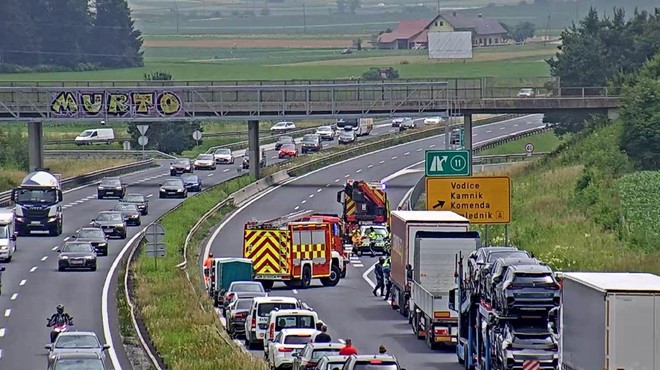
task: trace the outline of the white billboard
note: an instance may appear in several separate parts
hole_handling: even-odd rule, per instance
[[[428,32],[428,43],[429,59],[472,59],[472,32]]]

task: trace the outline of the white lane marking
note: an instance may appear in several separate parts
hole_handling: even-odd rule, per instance
[[[228,169],[224,169],[223,172],[227,172],[230,170]]]
[[[24,286],[26,284],[27,280],[25,279],[23,279],[19,284],[19,286]]]
[[[0,360],[2,357],[2,349],[0,349]]]
[[[356,173],[358,173],[362,172],[362,169],[358,169],[357,171],[356,169]]]
[[[48,257],[49,256],[46,256],[42,257],[41,261],[45,261]]]
[[[361,268],[365,266],[364,265],[360,263],[355,263],[351,265],[355,267],[357,268]]]
[[[423,150],[423,148],[419,148],[415,151],[419,152]]]
[[[503,127],[505,126],[501,127],[500,126],[500,130],[503,130],[507,128],[508,127]]]
[[[13,301],[17,299],[18,295],[18,293],[14,293],[11,297],[11,298],[9,299]]]
[[[486,133],[490,133],[493,131],[491,130],[487,130]]]
[[[304,204],[308,201],[306,200],[304,200],[300,203],[303,204]]]
[[[436,144],[430,144],[429,147],[432,148],[436,146]]]
[[[336,183],[340,181],[340,179],[335,179],[334,182]]]
[[[517,127],[520,125],[518,124],[514,124],[513,127]]]
[[[371,168],[375,166],[373,164],[369,164],[367,167],[367,168]]]
[[[475,137],[478,136],[478,135],[479,134],[475,133],[471,136]]]
[[[368,276],[375,268],[376,263],[374,263],[371,267],[364,272],[362,276],[365,281],[373,288],[377,287],[376,286],[376,285]]]
[[[208,173],[207,177],[210,177],[214,175],[213,173],[209,174]]]
[[[383,160],[379,161],[379,164],[384,164],[385,162],[386,161]]]
[[[62,240],[65,242],[67,242],[70,238],[71,237],[67,237]]]
[[[322,190],[322,188],[318,188],[320,189],[317,189],[317,193],[320,193]]]
[[[9,317],[11,313],[11,309],[6,309],[5,312],[4,316],[7,317]]]
[[[310,194],[309,197],[309,198],[313,198],[314,196],[314,194]]]
[[[298,294],[298,291],[295,289],[292,290],[293,294]]]
[[[411,152],[406,152],[405,151],[404,156],[408,156],[410,153]]]
[[[37,270],[37,268],[35,265],[34,267],[30,269],[30,273],[31,273]]]
[[[152,195],[154,194],[149,194],[145,196],[148,198],[154,196]]]
[[[399,157],[395,156],[394,156],[390,159],[395,160]]]
[[[301,207],[299,206],[297,206],[293,209],[296,210],[297,210]]]
[[[0,337],[4,337],[6,330],[5,328],[0,328]]]
[[[350,177],[350,174],[347,174],[343,177],[347,178]]]
[[[58,247],[59,246],[55,246],[50,250],[56,251]]]
[[[332,185],[330,184],[326,184],[325,187],[329,187]]]
[[[527,121],[529,122],[526,122],[526,124],[532,124],[535,122],[531,121]]]

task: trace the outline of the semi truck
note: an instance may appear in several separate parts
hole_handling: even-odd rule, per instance
[[[392,307],[408,318],[418,338],[423,339],[430,348],[435,348],[438,344],[455,345],[458,339],[458,319],[456,314],[449,309],[449,292],[456,286],[455,277],[455,256],[459,253],[471,253],[481,246],[478,232],[470,231],[470,224],[468,219],[453,212],[445,211],[391,211],[391,228],[392,240],[391,257]]]
[[[559,317],[561,364],[562,370],[660,370],[660,276],[643,273],[564,272],[561,291],[561,307]]]
[[[344,243],[351,244],[351,233],[355,230],[359,230],[359,226],[364,223],[375,224],[387,224],[389,220],[390,207],[385,185],[377,181],[369,182],[361,180],[355,180],[349,179],[342,190],[337,192],[336,201],[342,205],[342,218],[344,226]]]
[[[12,190],[11,199],[15,204],[16,224],[15,222],[16,230],[19,236],[29,235],[33,231],[47,231],[50,236],[56,236],[62,234],[63,222],[63,213],[61,205],[63,198],[59,176],[50,173],[46,171],[36,171],[28,174],[22,181],[19,187]]]

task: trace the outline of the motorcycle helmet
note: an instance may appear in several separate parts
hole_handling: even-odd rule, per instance
[[[56,308],[58,314],[62,314],[64,311],[64,306],[62,304],[58,304]]]

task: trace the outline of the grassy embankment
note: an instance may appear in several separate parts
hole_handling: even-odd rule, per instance
[[[480,151],[478,155],[493,155],[518,154],[525,153],[525,146],[528,142],[533,144],[535,153],[550,152],[556,149],[566,138],[562,137],[562,138],[556,136],[554,132],[550,131],[541,133],[512,141],[483,151]]]
[[[511,243],[531,251],[556,269],[568,271],[584,270],[591,271],[640,271],[660,273],[660,236],[656,230],[660,220],[660,172],[635,172],[626,155],[618,150],[618,141],[623,128],[622,123],[615,123],[590,133],[578,134],[567,140],[549,157],[523,168],[516,168],[507,172],[513,177],[512,203],[513,221],[510,226]],[[491,244],[501,244],[503,240],[503,227],[491,227]]]
[[[208,370],[226,369],[239,370],[259,370],[265,368],[265,363],[224,344],[227,339],[210,301],[202,290],[198,280],[201,272],[197,262],[201,252],[201,242],[210,228],[219,223],[224,216],[233,210],[232,206],[224,207],[207,221],[194,236],[189,249],[187,271],[194,280],[193,288],[183,272],[174,267],[182,261],[182,249],[187,233],[203,214],[236,190],[248,184],[251,180],[245,176],[233,180],[185,201],[181,208],[164,217],[160,222],[166,230],[165,242],[168,256],[159,259],[157,271],[154,267],[153,258],[146,257],[142,251],[133,273],[137,287],[136,292],[140,315],[144,319],[151,338],[168,365],[173,369]],[[350,153],[338,159],[329,159],[316,164],[315,168],[366,152],[365,142],[361,142],[350,147],[330,148],[322,153],[314,154],[289,161],[285,166],[291,166],[315,159],[338,151],[350,149]],[[405,135],[396,135],[392,145],[409,141]],[[266,169],[265,174],[276,172],[284,166]],[[371,142],[384,140],[380,137],[369,140]]]

